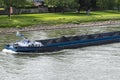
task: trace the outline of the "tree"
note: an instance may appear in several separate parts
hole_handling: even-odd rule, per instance
[[[115,0],[115,3],[117,7],[117,10],[120,11],[120,0]]]
[[[85,5],[85,0],[76,0],[79,5],[78,12],[80,12],[80,11]]]
[[[107,0],[107,4],[105,5],[107,5],[107,9],[114,9],[115,1],[116,0]]]
[[[45,4],[46,3],[48,7],[56,8],[56,7],[61,9],[61,12],[64,13],[64,8],[69,7],[69,8],[74,7],[78,6],[77,5],[77,3],[73,0],[45,0]]]
[[[97,8],[97,3],[96,5],[97,0],[91,0],[91,8],[94,10],[98,9]]]
[[[90,10],[93,5],[92,4],[93,3],[92,0],[76,0],[78,4],[79,3],[78,14],[80,12],[81,9],[85,9],[87,14],[89,14],[90,13]],[[95,0],[96,1],[96,0]],[[96,2],[95,3],[96,3]]]
[[[0,5],[1,3],[3,7],[4,5],[4,7],[8,12],[8,13],[9,18],[11,14],[10,10],[13,8],[11,7],[23,7],[27,5],[28,4],[28,0],[0,0]]]
[[[97,5],[100,9],[104,10],[103,9],[105,10],[106,9],[114,9],[115,5],[115,0],[99,0],[97,1]]]
[[[0,0],[0,7],[3,7],[4,2],[2,1],[4,0]]]
[[[105,9],[107,5],[106,4],[106,0],[98,0],[97,2],[97,6],[101,9]]]

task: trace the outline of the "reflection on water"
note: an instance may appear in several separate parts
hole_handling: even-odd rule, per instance
[[[54,52],[38,55],[17,55],[7,54],[0,52],[0,80],[79,80],[119,80],[120,78],[120,43],[113,43],[115,44],[110,44],[97,46],[93,46],[89,47],[74,49],[68,49],[56,52]],[[91,27],[77,28],[60,30],[46,31],[38,31],[28,32],[24,33],[27,37],[33,40],[38,39],[44,39],[53,37],[57,37],[65,35],[67,36],[72,35],[88,34],[105,32],[114,31],[120,31],[120,26],[101,26],[97,27]],[[16,38],[15,34],[10,34],[8,35],[0,35],[1,39],[0,40],[1,43],[0,48],[2,49],[5,44],[7,43],[14,42],[17,40],[19,40],[19,38]]]

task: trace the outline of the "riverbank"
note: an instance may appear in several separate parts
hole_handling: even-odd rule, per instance
[[[112,20],[120,20],[120,12],[115,11],[111,10],[108,10],[104,11],[91,11],[90,15],[86,15],[85,11],[81,11],[81,13],[77,14],[79,13],[71,12],[65,12],[64,14],[60,13],[47,13],[31,14],[24,14],[16,15],[12,15],[11,18],[7,18],[9,17],[6,15],[1,15],[0,18],[0,28],[23,28],[28,26],[39,25],[49,25],[47,26],[53,25],[68,24],[78,24],[78,25],[82,23],[91,22],[105,21]]]
[[[64,29],[73,28],[85,27],[98,26],[114,25],[120,25],[120,20],[108,20],[110,21],[105,21],[93,22],[89,22],[78,24],[63,24],[51,26],[39,25],[35,25],[22,28],[0,28],[0,34],[4,34],[13,33],[17,31],[23,32],[30,31],[35,31],[48,30]]]

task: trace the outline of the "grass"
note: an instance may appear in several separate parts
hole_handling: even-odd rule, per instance
[[[4,10],[4,8],[0,8],[0,10]]]
[[[91,12],[89,16],[84,13],[86,12],[82,12],[79,14],[71,12],[62,14],[63,13],[49,13],[33,14],[29,14],[13,15],[11,17],[11,21],[6,15],[2,15],[2,17],[0,14],[0,27],[22,27],[34,25],[49,25],[64,24],[71,23],[75,24],[79,24],[83,22],[94,22],[99,21],[114,20],[120,20],[120,12],[112,11],[93,11],[95,12]]]

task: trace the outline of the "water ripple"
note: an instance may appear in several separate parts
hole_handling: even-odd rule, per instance
[[[113,44],[104,45],[96,46],[91,46],[82,48],[72,49],[66,49],[61,51],[44,54],[40,55],[41,54],[33,55],[19,55],[5,54],[1,52],[0,53],[0,80],[79,80],[119,80],[120,78],[120,43],[115,43]],[[96,33],[114,31],[120,31],[120,26],[100,26],[98,27],[87,27],[76,29],[77,28],[70,30],[67,29],[63,31],[59,30],[54,31],[47,31],[43,32],[35,31],[25,33],[25,35],[29,38],[33,40],[36,39],[43,39],[52,37],[61,36],[66,34],[66,36],[73,35],[83,34]],[[0,40],[1,44],[0,48],[2,49],[4,44],[6,44],[6,42],[13,42],[19,38],[16,38],[14,34],[9,34],[11,35],[2,35]]]

